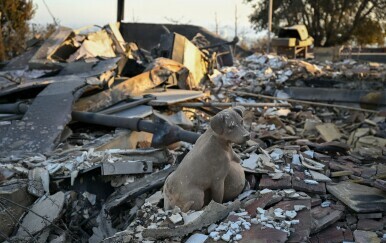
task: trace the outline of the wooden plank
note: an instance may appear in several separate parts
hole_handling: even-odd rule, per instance
[[[150,106],[164,106],[174,104],[185,101],[194,99],[199,98],[204,96],[204,93],[201,91],[183,90],[177,89],[169,89],[163,92],[146,92],[146,94],[155,96],[157,98],[156,99],[149,102]]]

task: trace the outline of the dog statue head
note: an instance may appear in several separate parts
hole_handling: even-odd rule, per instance
[[[213,117],[210,122],[210,126],[216,135],[227,141],[229,141],[238,144],[242,144],[250,139],[250,133],[244,128],[243,123],[243,114],[246,108],[239,106],[227,109],[220,112]]]

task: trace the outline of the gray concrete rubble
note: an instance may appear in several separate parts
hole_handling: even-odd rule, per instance
[[[183,33],[178,26],[169,26],[174,31],[162,36],[163,31],[145,33],[137,39],[152,37],[151,41],[134,43],[137,27],[146,28],[147,24],[141,25],[112,23],[99,29],[89,28],[80,32],[61,26],[46,40],[38,40],[22,54],[0,68],[0,241],[11,242],[300,242],[386,242],[386,95],[385,91],[386,65],[350,59],[319,61],[315,59],[289,59],[281,55],[254,53],[241,58],[233,58],[231,49],[238,40],[219,42],[209,33]],[[232,131],[239,128],[245,141]],[[227,162],[214,164],[225,156]],[[221,180],[216,186],[207,186]],[[218,55],[226,50],[227,56]]]

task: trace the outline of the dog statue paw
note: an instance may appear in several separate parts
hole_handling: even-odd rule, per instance
[[[244,143],[250,139],[250,133],[243,127],[243,107],[234,107],[222,111],[217,114],[211,119],[209,128],[199,138],[195,144],[193,149],[188,153],[175,171],[167,177],[163,188],[165,209],[171,209],[177,206],[184,212],[191,210],[200,210],[212,200],[219,203],[232,200],[240,194],[244,188],[245,178],[244,171],[240,164],[240,159],[231,147],[232,143],[240,144]]]

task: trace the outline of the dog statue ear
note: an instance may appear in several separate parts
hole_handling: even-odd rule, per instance
[[[221,134],[223,133],[223,129],[225,125],[224,123],[225,119],[225,118],[224,114],[220,113],[216,115],[210,120],[210,126],[216,134],[222,135]]]
[[[238,113],[242,118],[245,111],[245,108],[242,106],[236,106],[232,108],[232,109]]]

